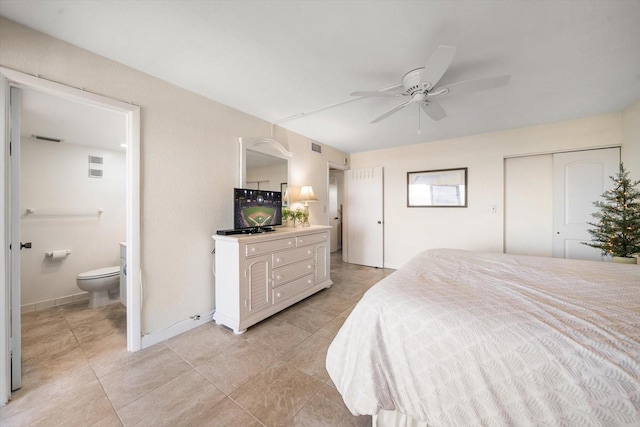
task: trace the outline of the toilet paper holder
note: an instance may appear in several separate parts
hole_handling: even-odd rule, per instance
[[[72,253],[70,250],[57,250],[55,251],[45,252],[45,255],[54,259],[57,259],[68,256]]]

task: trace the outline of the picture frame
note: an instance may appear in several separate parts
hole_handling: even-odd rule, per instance
[[[467,186],[468,171],[466,167],[460,168],[407,172],[407,207],[454,207],[467,208],[467,203],[468,190]]]
[[[289,183],[285,182],[280,184],[281,191],[282,195],[282,206],[284,207],[288,207],[288,184]]]

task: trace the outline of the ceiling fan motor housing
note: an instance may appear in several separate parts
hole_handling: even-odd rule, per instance
[[[409,95],[413,95],[417,92],[421,92],[425,90],[431,89],[431,87],[424,88],[420,86],[420,81],[426,67],[421,67],[408,72],[403,77],[402,81],[405,91]]]

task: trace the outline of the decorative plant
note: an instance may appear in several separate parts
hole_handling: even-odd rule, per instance
[[[614,187],[602,194],[603,199],[593,202],[594,206],[598,207],[599,211],[591,214],[598,222],[587,222],[595,228],[588,230],[593,240],[584,244],[601,250],[603,254],[619,257],[629,257],[633,254],[640,252],[640,191],[636,187],[640,181],[631,181],[621,162],[620,170],[615,177],[610,177],[614,182]]]
[[[286,207],[283,207],[281,211],[282,220],[283,222],[290,221],[295,221],[295,212],[290,209]]]
[[[282,220],[289,220],[294,219],[294,217],[293,213],[289,208],[285,207],[283,207],[281,211]]]
[[[294,212],[295,218],[295,219],[299,224],[303,225],[308,224],[309,220],[309,213],[305,209],[299,208]]]

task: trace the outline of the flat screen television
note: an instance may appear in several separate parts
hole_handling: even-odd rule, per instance
[[[281,192],[275,191],[234,188],[234,230],[240,230],[269,231],[274,226],[282,224],[282,196]]]

